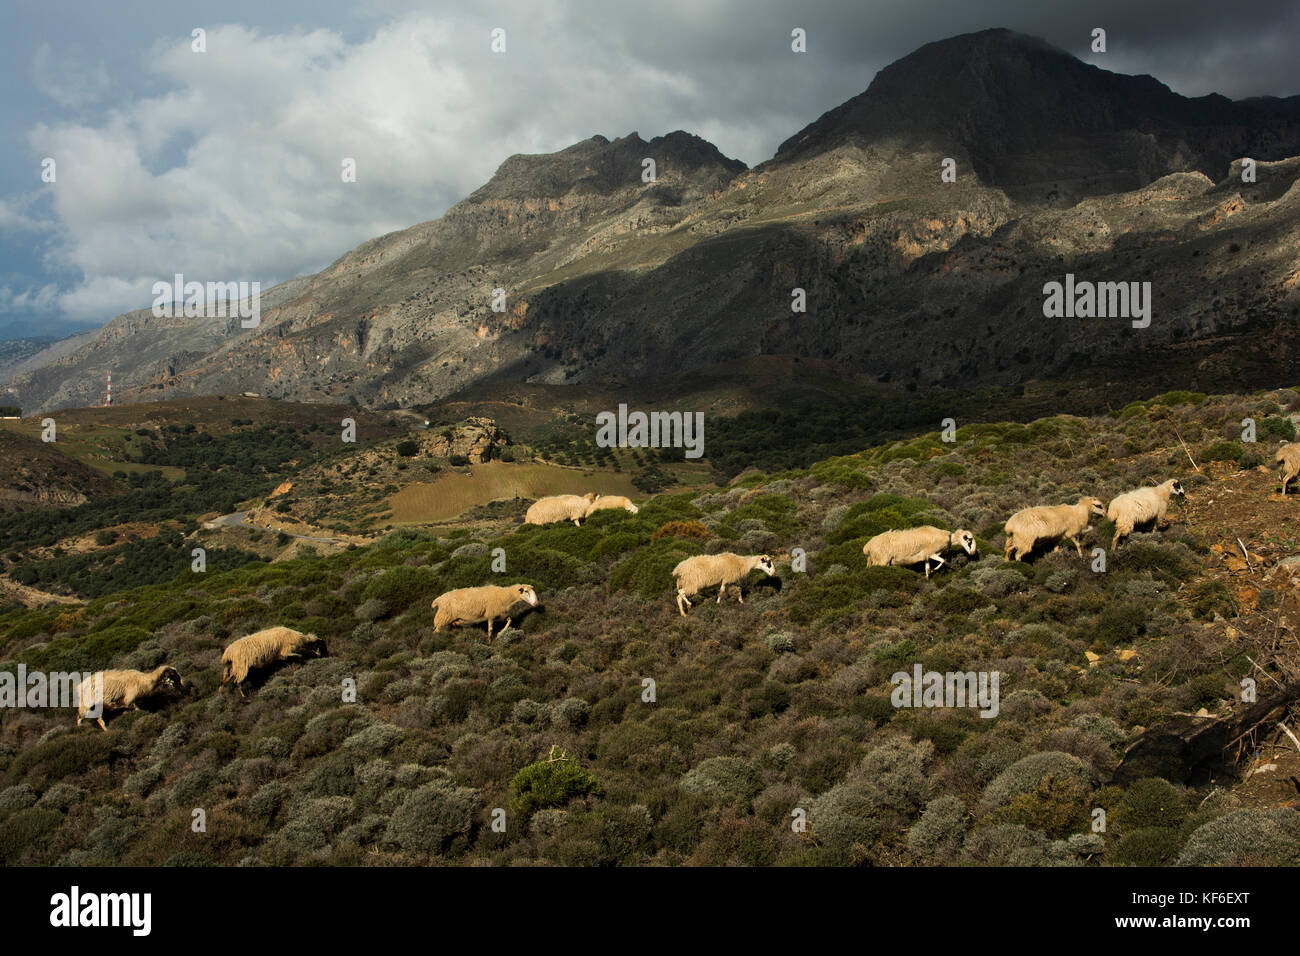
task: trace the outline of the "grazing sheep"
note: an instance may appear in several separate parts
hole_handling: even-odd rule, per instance
[[[1007,536],[1004,551],[1005,560],[1011,560],[1013,551],[1015,560],[1019,561],[1033,550],[1037,543],[1050,540],[1067,540],[1074,544],[1079,557],[1083,557],[1079,536],[1090,529],[1090,522],[1093,516],[1105,517],[1106,509],[1102,500],[1084,495],[1073,505],[1036,506],[1018,511],[1009,518],[1004,527]]]
[[[246,696],[242,686],[251,671],[267,667],[277,661],[299,659],[309,656],[319,657],[327,654],[324,640],[313,634],[307,634],[282,626],[265,629],[238,639],[225,648],[222,655],[223,670],[222,687],[233,680],[241,696]]]
[[[597,495],[593,492],[583,496],[575,495],[562,495],[543,497],[532,504],[528,509],[525,516],[525,523],[539,525],[572,520],[576,526],[580,526],[582,518],[587,516],[589,506],[597,500]]]
[[[961,547],[969,555],[975,555],[977,547],[974,536],[970,531],[960,529],[952,533],[932,526],[923,526],[914,528],[886,531],[871,538],[862,548],[871,566],[892,565],[906,566],[924,562],[926,577],[931,575],[930,561],[936,562],[935,571],[945,563],[940,553],[950,547]]]
[[[739,583],[753,570],[758,569],[770,576],[776,575],[772,557],[765,555],[743,556],[727,552],[713,555],[700,555],[688,558],[678,563],[672,572],[676,582],[676,602],[681,615],[686,617],[686,608],[694,605],[688,598],[711,586],[719,586],[718,604],[720,604],[728,586]],[[739,602],[744,604],[742,591],[738,586],[737,595]]]
[[[1300,475],[1300,443],[1283,443],[1275,457],[1275,464],[1280,468],[1279,475],[1282,486],[1282,497],[1285,497],[1287,484],[1292,480]]]
[[[147,673],[134,670],[110,670],[85,678],[77,688],[77,727],[81,724],[88,712],[99,707],[101,713],[95,718],[103,731],[107,730],[103,717],[106,713],[128,709],[139,709],[137,701],[152,696],[165,689],[180,689],[182,685],[181,675],[175,668],[168,665],[163,665]],[[103,681],[100,688],[96,688],[97,678]],[[97,694],[97,689],[103,690]]]
[[[434,625],[435,631],[441,631],[446,626],[457,626],[487,622],[489,639],[491,639],[494,619],[505,617],[506,623],[499,633],[503,633],[511,627],[512,618],[508,615],[512,608],[522,601],[533,607],[539,606],[539,600],[533,587],[526,584],[515,584],[508,586],[495,586],[491,585],[458,589],[447,592],[437,598],[432,604],[435,614]]]
[[[1117,496],[1110,501],[1106,516],[1116,523],[1116,530],[1112,543],[1112,550],[1116,549],[1121,538],[1131,534],[1136,526],[1154,520],[1158,528],[1163,525],[1171,495],[1184,496],[1185,492],[1178,479],[1171,479],[1160,485],[1132,490]]]
[[[586,511],[588,517],[597,510],[622,508],[630,513],[635,514],[639,511],[638,507],[627,498],[623,496],[612,496],[600,495],[591,502]]]

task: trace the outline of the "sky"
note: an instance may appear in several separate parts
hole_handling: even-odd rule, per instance
[[[598,133],[612,139],[636,131],[645,139],[683,128],[752,166],[772,156],[778,144],[839,103],[863,91],[878,70],[927,42],[996,26],[1036,35],[1105,70],[1152,74],[1182,95],[1287,96],[1300,93],[1300,0],[1240,7],[1214,0],[939,2],[935,0],[653,0],[489,0],[473,3],[313,0],[195,2],[128,0],[106,4],[60,0],[0,0],[0,336],[61,334],[152,303],[152,284],[181,272],[187,279],[262,282],[262,287],[319,270],[364,240],[434,218],[485,182],[510,154],[555,151]],[[1107,30],[1107,53],[1089,50],[1094,27]],[[791,52],[791,30],[805,29],[807,53]],[[356,160],[356,182],[342,182],[343,159]],[[504,30],[505,52],[492,51],[492,30]],[[46,159],[54,160],[54,182],[42,181]],[[204,30],[205,52],[193,49],[195,29]]]

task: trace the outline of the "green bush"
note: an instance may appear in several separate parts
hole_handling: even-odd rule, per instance
[[[1135,781],[1126,791],[1114,815],[1116,821],[1125,828],[1142,829],[1157,827],[1179,827],[1187,815],[1188,809],[1184,795],[1180,789],[1164,779],[1151,777]]]
[[[642,548],[614,568],[609,575],[609,583],[612,588],[634,592],[645,598],[661,598],[674,592],[673,568],[684,559],[699,553],[699,546],[678,538],[663,538]]]
[[[571,759],[559,759],[552,761],[541,761],[524,767],[516,773],[510,784],[511,804],[513,811],[526,817],[538,809],[563,806],[576,798],[592,795],[598,796],[603,793],[603,788],[595,776]]]

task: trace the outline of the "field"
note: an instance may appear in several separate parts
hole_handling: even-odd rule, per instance
[[[628,475],[608,472],[583,471],[549,464],[486,462],[440,476],[435,482],[414,482],[388,498],[392,523],[396,526],[450,521],[477,505],[483,505],[495,500],[520,498],[534,499],[553,494],[586,493],[590,491],[605,494],[640,497]]]

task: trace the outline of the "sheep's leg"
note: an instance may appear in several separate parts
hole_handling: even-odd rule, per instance
[[[96,719],[102,731],[106,732],[107,728],[102,715]]]
[[[1073,543],[1080,558],[1083,557],[1081,545],[1077,538],[1073,537],[1067,538]]]
[[[946,563],[945,559],[939,554],[934,554],[927,558],[926,562],[927,568],[927,578],[929,575],[929,562],[934,560],[935,564],[933,569],[936,573]]]
[[[693,606],[685,594],[684,589],[678,588],[676,597],[677,605],[681,616],[686,616],[686,607]]]
[[[716,603],[720,605],[726,590],[726,585],[724,584],[720,586],[717,602]]]
[[[493,632],[493,619],[490,615],[487,619],[487,637],[490,642]]]
[[[1290,479],[1285,475],[1285,471],[1279,471],[1279,477],[1281,481],[1281,494],[1284,499],[1285,497],[1287,484]]]
[[[508,617],[507,616],[505,625],[498,633],[498,637],[505,633],[511,626],[512,618]]]
[[[738,583],[735,587],[737,596],[739,603],[744,604],[743,595],[743,589]]]
[[[246,694],[243,687],[242,682],[235,685],[239,692],[241,697],[242,698],[246,699]]]

